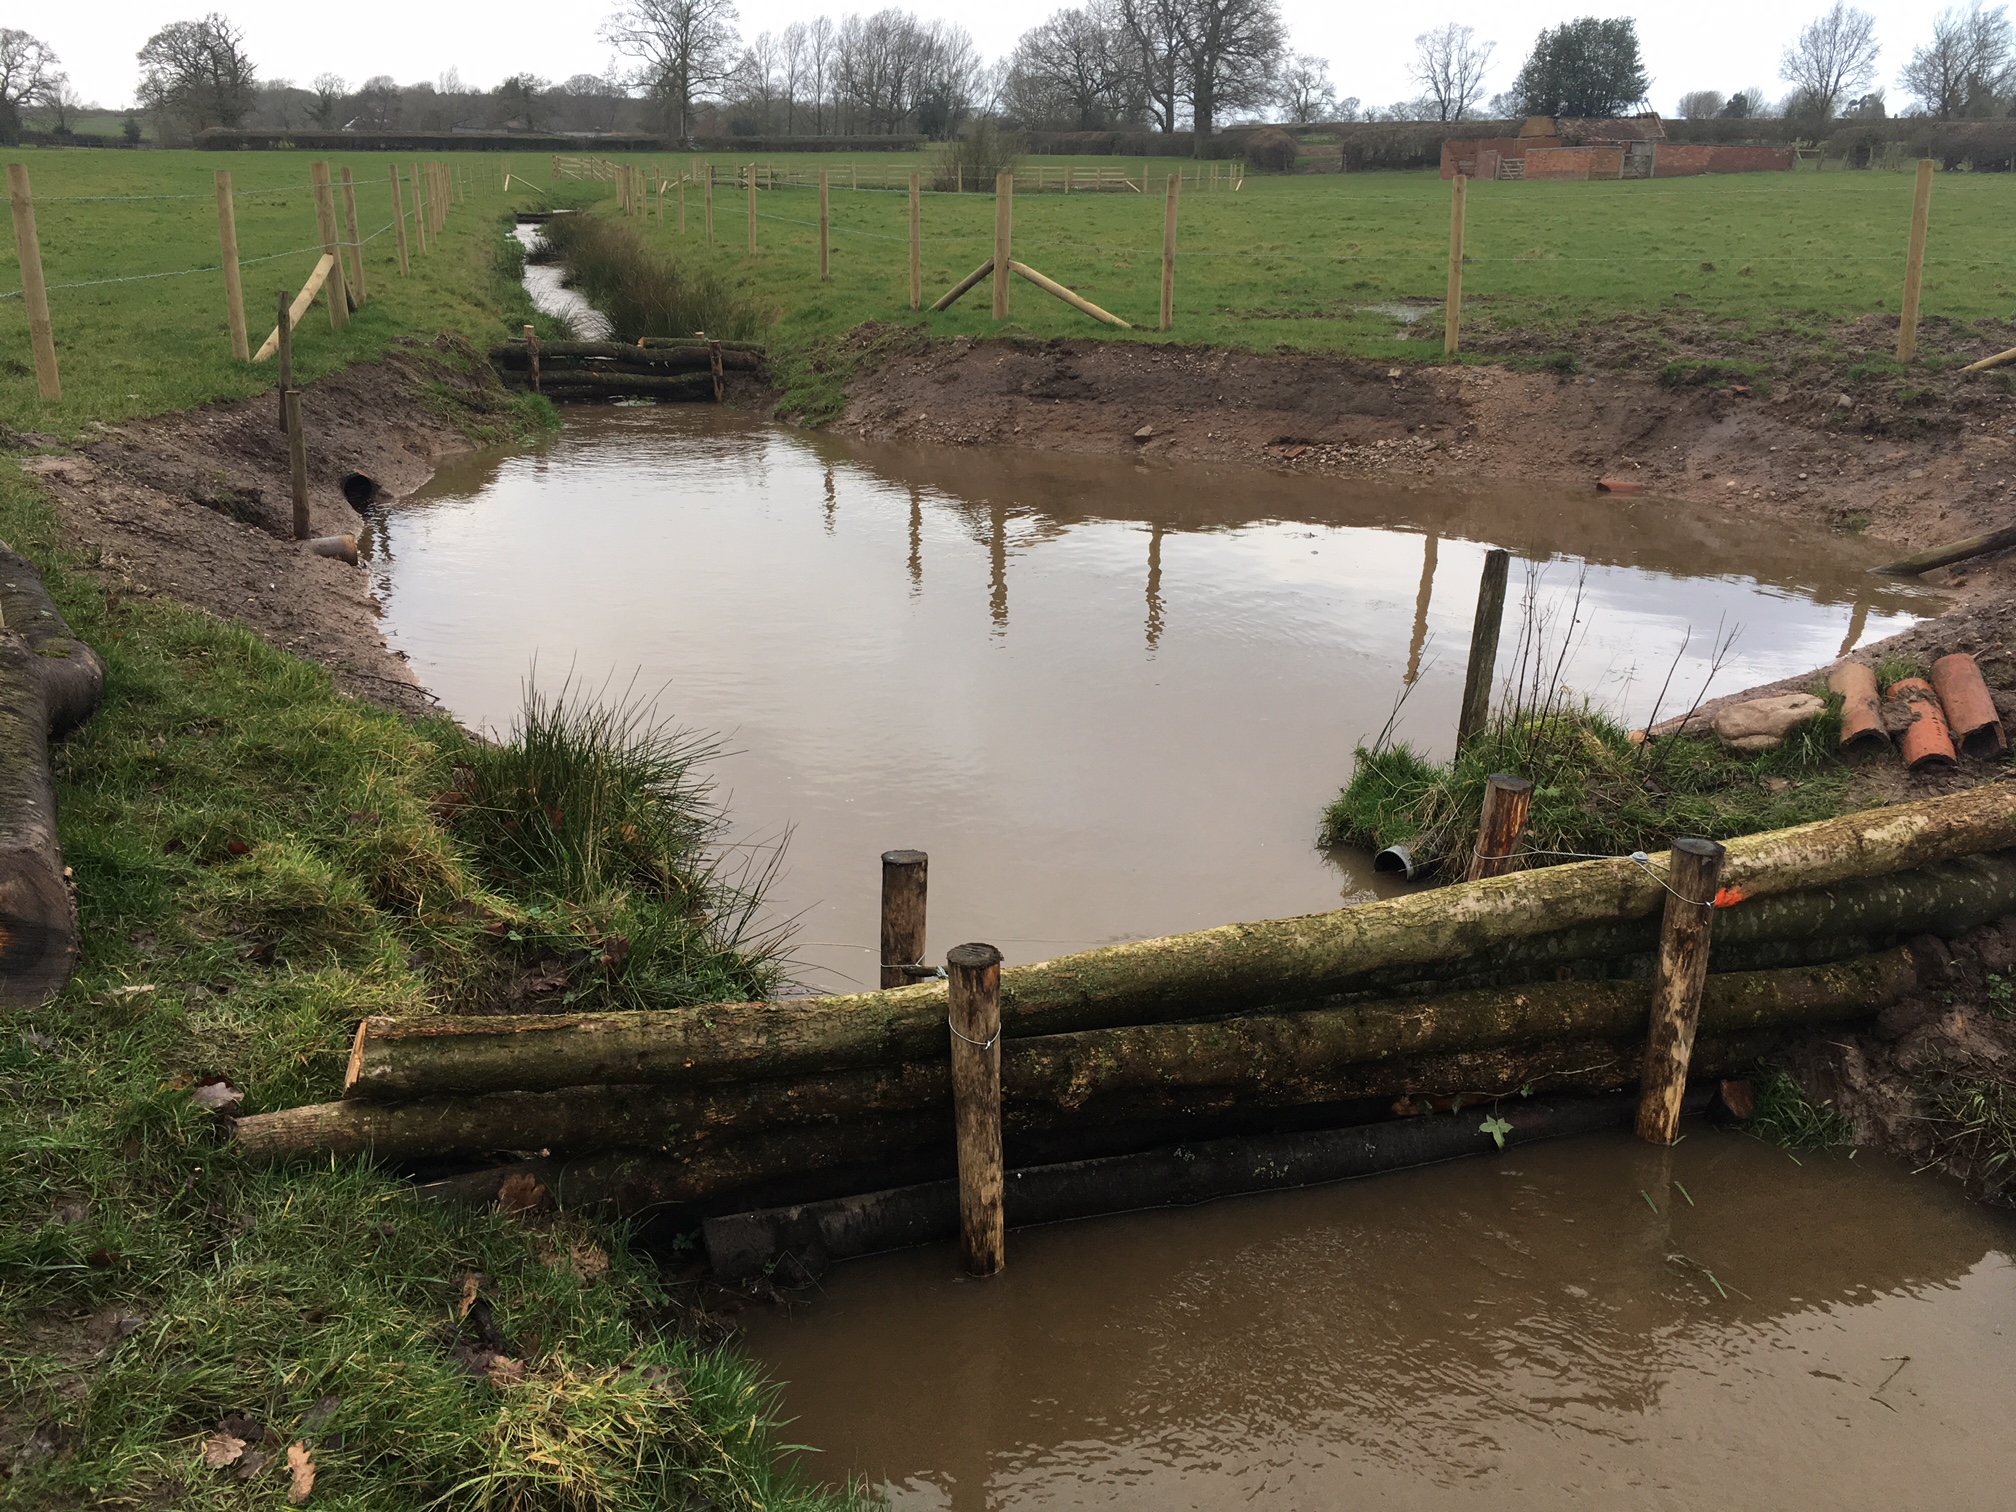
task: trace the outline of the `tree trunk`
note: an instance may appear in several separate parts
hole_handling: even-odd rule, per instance
[[[48,746],[50,739],[76,727],[97,708],[103,689],[103,667],[95,653],[72,635],[30,562],[0,547],[0,1006],[27,1006],[43,1002],[63,988],[74,970],[79,943],[76,911],[62,856]]]
[[[1005,1042],[1001,1074],[1007,1126],[1029,1132],[1084,1121],[1458,1092],[1497,1093],[1535,1081],[1550,1086],[1616,1085],[1631,1078],[1631,1061],[1614,1043],[1643,1036],[1650,993],[1641,981],[1559,983],[1211,1022],[1098,1030]],[[624,1083],[558,1090],[437,1096],[399,1103],[355,1099],[244,1117],[236,1125],[237,1144],[253,1158],[366,1154],[400,1161],[512,1149],[686,1148],[780,1126],[836,1123],[944,1107],[951,1091],[943,1057],[796,1078],[685,1086]],[[1710,977],[1703,1004],[1702,1033],[1719,1037],[1796,1029],[1872,1014],[1917,985],[1917,962],[1907,949],[1830,966]],[[1600,1073],[1594,1084],[1563,1077],[1576,1069]]]
[[[1003,1032],[1018,1037],[1225,1014],[1346,990],[1371,971],[1456,960],[1573,927],[1646,918],[1664,901],[1664,854],[1645,867],[1622,857],[1518,873],[1318,914],[1111,946],[1003,972]],[[946,999],[942,982],[810,1000],[614,1013],[471,1018],[367,1019],[359,1027],[346,1080],[346,1095],[385,1097],[615,1083],[725,1080],[815,1072],[934,1055],[941,1049]],[[1728,904],[1925,867],[1952,858],[2016,846],[2016,786],[1997,785],[1730,841],[1722,899]]]

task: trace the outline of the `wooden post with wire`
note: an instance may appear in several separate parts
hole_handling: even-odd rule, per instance
[[[751,163],[747,171],[747,251],[752,258],[757,252],[757,188],[756,165]]]
[[[907,985],[930,971],[922,966],[925,938],[928,855],[918,850],[892,850],[882,854],[881,918],[880,923],[880,987],[885,989]]]
[[[1008,171],[997,175],[996,185],[995,246],[993,261],[993,292],[992,317],[996,322],[1007,319],[1010,312],[1010,259],[1012,232],[1013,174]]]
[[[1445,355],[1454,355],[1459,351],[1465,228],[1466,176],[1458,171],[1452,181],[1452,197],[1449,258],[1445,304],[1445,326],[1444,345]]]
[[[1160,315],[1160,329],[1165,331],[1173,329],[1173,296],[1179,201],[1181,181],[1180,173],[1172,173],[1167,177],[1162,264]]]
[[[683,237],[686,232],[686,188],[687,176],[682,174],[677,183],[677,231]]]
[[[292,387],[293,376],[291,335],[293,323],[288,292],[284,289],[278,291],[278,310],[275,332],[278,356],[278,425],[284,434],[288,432],[289,424],[287,397]]]
[[[830,216],[828,171],[822,168],[819,172],[818,253],[819,279],[822,283],[830,281]]]
[[[957,1159],[962,1260],[969,1275],[988,1276],[1000,1272],[1005,1262],[1005,1182],[1001,1122],[1000,1050],[1000,951],[985,943],[962,944],[948,953],[948,1016]]]
[[[540,348],[535,326],[531,323],[524,323],[523,328],[524,339],[527,347],[530,384],[531,391],[535,393],[540,392],[541,379]]]
[[[350,314],[347,282],[345,278],[329,168],[326,160],[311,164],[311,179],[318,222],[318,229],[324,256],[332,259],[333,263],[324,285],[327,294],[332,328],[342,329],[348,326]]]
[[[402,277],[410,276],[409,246],[406,225],[406,214],[398,167],[395,162],[389,168],[391,193],[395,215],[395,235],[399,272]]]
[[[8,164],[8,176],[14,229],[40,397],[47,402],[61,401],[62,393],[45,280],[42,267],[30,177],[25,164]]]
[[[910,173],[909,188],[909,260],[910,306],[914,312],[922,308],[921,239],[921,173],[915,170]]]
[[[1479,830],[1465,880],[1472,882],[1520,870],[1518,850],[1529,817],[1534,784],[1515,775],[1499,773],[1488,777],[1483,801]]]
[[[414,229],[420,253],[424,255],[429,250],[429,234],[427,226],[427,206],[423,185],[423,174],[420,165],[417,161],[411,165],[409,174],[413,203]]]
[[[706,238],[710,247],[714,244],[715,238],[713,209],[714,187],[714,166],[710,161],[706,166],[703,200]]]
[[[1680,838],[1672,843],[1647,1043],[1641,1077],[1636,1129],[1639,1138],[1655,1144],[1672,1144],[1677,1134],[1709,960],[1711,926],[1726,850],[1721,844],[1702,839]]]
[[[1911,362],[1916,355],[1922,281],[1929,219],[1929,208],[1934,164],[1931,158],[1923,158],[1918,162],[1914,189],[1903,300],[1896,353],[1898,362]]]
[[[311,532],[309,517],[306,444],[299,390],[289,388],[285,395],[288,437],[293,536],[296,541],[309,540]]]
[[[1481,577],[1456,741],[1458,752],[1483,728],[1487,718],[1492,680],[1501,631],[1509,567],[1509,551],[1494,547],[1487,552]]]
[[[231,172],[218,169],[215,179],[222,266],[227,304],[227,317],[232,357],[242,362],[250,360],[249,336],[244,305]]]
[[[355,194],[355,184],[352,169],[346,166],[341,169],[342,194],[356,301],[360,307],[369,300],[363,261],[363,245]]]

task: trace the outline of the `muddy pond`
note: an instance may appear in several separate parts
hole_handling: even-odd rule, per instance
[[[911,846],[931,853],[931,955],[973,938],[1030,961],[1096,943],[1338,906],[1392,886],[1362,855],[1316,849],[1318,814],[1349,774],[1353,747],[1385,726],[1432,755],[1449,748],[1484,550],[1514,552],[1512,642],[1524,585],[1559,625],[1581,605],[1565,681],[1627,720],[1684,708],[1703,684],[1718,636],[1736,633],[1716,691],[1801,672],[1937,608],[1928,594],[1868,576],[1874,553],[1856,541],[1630,501],[1516,487],[1458,490],[978,451],[917,451],[803,434],[713,409],[573,409],[564,433],[533,449],[467,457],[382,516],[370,546],[389,639],[456,716],[505,729],[528,677],[632,694],[727,746],[713,766],[741,842],[789,845],[770,907],[796,920],[802,985],[842,989],[872,982],[880,851]],[[794,1307],[750,1312],[745,1342],[771,1370],[814,1474],[863,1481],[902,1508],[1999,1507],[2016,1470],[2006,1391],[2016,1372],[2016,1224],[1880,1159],[1790,1155],[1742,1135],[1695,1126],[1672,1152],[1600,1136],[1317,1190],[1013,1232],[1001,1277],[965,1283],[943,1247],[841,1265]]]
[[[1718,631],[1735,642],[1710,691],[1730,691],[1825,664],[1847,643],[1886,636],[1937,605],[1925,592],[1868,576],[1880,547],[1631,500],[1511,487],[1461,491],[976,450],[910,450],[811,435],[700,407],[572,408],[565,432],[536,449],[466,457],[384,515],[370,544],[388,639],[458,718],[508,728],[528,675],[648,698],[672,721],[721,736],[727,752],[713,767],[741,841],[789,841],[771,908],[795,920],[803,985],[837,990],[874,982],[880,852],[911,847],[930,853],[930,951],[986,939],[1020,962],[1118,940],[1336,907],[1387,886],[1361,854],[1316,849],[1319,816],[1404,691],[1397,736],[1439,756],[1451,745],[1483,552],[1497,544],[1515,553],[1501,669],[1509,666],[1529,570],[1542,608],[1564,626],[1581,577],[1581,621],[1564,680],[1629,719],[1645,717],[1673,667],[1664,708],[1679,713],[1705,682]]]

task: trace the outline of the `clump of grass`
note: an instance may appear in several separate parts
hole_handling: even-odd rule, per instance
[[[1372,743],[1356,748],[1352,780],[1325,812],[1320,843],[1382,848],[1404,843],[1420,869],[1461,871],[1476,836],[1486,783],[1493,773],[1516,773],[1535,784],[1525,843],[1531,865],[1663,849],[1678,835],[1722,839],[1831,816],[1840,811],[1851,777],[1833,753],[1839,729],[1838,698],[1825,714],[1796,729],[1777,750],[1753,755],[1732,754],[1712,738],[1670,735],[1635,743],[1621,722],[1566,691],[1561,679],[1580,612],[1579,589],[1565,631],[1556,637],[1537,603],[1537,580],[1529,579],[1522,627],[1512,669],[1491,722],[1450,760],[1438,764],[1390,737],[1392,722]]]
[[[1013,171],[1023,155],[1022,141],[1016,134],[1000,130],[990,119],[977,119],[963,136],[952,139],[937,149],[929,164],[930,186],[934,192],[948,192],[963,188],[967,192],[992,192],[997,174]]]
[[[1845,1146],[1854,1143],[1854,1125],[1830,1106],[1813,1104],[1797,1080],[1783,1069],[1769,1066],[1756,1069],[1750,1079],[1757,1105],[1748,1129],[1768,1141],[1790,1148],[1828,1148]]]
[[[467,845],[479,876],[526,904],[508,932],[512,940],[566,955],[572,979],[565,1001],[639,1007],[766,997],[781,983],[782,934],[758,923],[763,891],[779,852],[739,868],[723,867],[717,846],[725,822],[701,769],[720,752],[716,742],[670,726],[633,701],[606,703],[569,686],[550,696],[530,687],[508,740],[493,745],[450,729],[438,732],[455,765],[454,831]]]
[[[1999,1197],[2016,1185],[2016,1087],[2001,1081],[1952,1078],[1921,1089],[1920,1095],[1934,1133],[1939,1158],[1952,1165],[1958,1165],[1992,1197]]]
[[[669,252],[652,247],[635,227],[594,214],[577,213],[555,216],[543,225],[542,246],[534,255],[537,260],[560,264],[567,282],[610,318],[618,339],[628,341],[643,337],[689,337],[700,331],[719,339],[748,339],[757,334],[761,322],[753,310],[735,300],[722,280]]]
[[[1768,383],[1761,377],[1759,367],[1753,363],[1723,359],[1681,359],[1666,364],[1657,375],[1659,383],[1668,388],[1699,387],[1722,389],[1735,385],[1742,385],[1760,393],[1768,392]]]

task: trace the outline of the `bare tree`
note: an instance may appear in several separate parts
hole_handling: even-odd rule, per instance
[[[1268,97],[1285,47],[1285,31],[1276,0],[1185,0],[1180,11],[1183,30],[1183,56],[1197,157],[1206,156],[1220,109],[1232,109],[1261,102]]]
[[[1484,77],[1495,49],[1495,42],[1476,42],[1474,28],[1452,22],[1416,36],[1416,58],[1409,72],[1424,91],[1424,100],[1442,121],[1464,120],[1483,94]]]
[[[1727,98],[1722,92],[1713,90],[1695,90],[1681,95],[1678,102],[1678,114],[1684,119],[1693,120],[1713,118],[1719,115],[1727,103]]]
[[[1157,125],[1164,133],[1176,131],[1178,113],[1184,99],[1184,30],[1183,13],[1185,0],[1120,0],[1121,14],[1137,53],[1140,77]]]
[[[1829,120],[1845,100],[1866,90],[1874,77],[1879,48],[1874,36],[1875,17],[1838,0],[1831,9],[1809,23],[1782,55],[1780,77],[1793,84],[1800,109]]]
[[[2016,85],[2016,43],[2004,6],[1987,9],[1978,0],[1964,9],[1956,5],[1939,15],[1934,24],[1932,43],[1915,50],[1900,79],[1927,113],[1943,119],[2000,114]]]
[[[1333,119],[1337,109],[1335,89],[1329,77],[1327,60],[1315,54],[1303,53],[1294,56],[1280,72],[1276,101],[1288,121],[1297,124],[1308,124]]]
[[[18,142],[21,128],[20,110],[25,107],[47,103],[67,79],[57,68],[59,56],[39,39],[18,28],[0,28],[0,142]]]
[[[801,21],[789,24],[781,33],[779,45],[779,63],[785,115],[785,134],[795,134],[795,115],[808,70],[809,37],[807,24]]]
[[[1061,125],[1074,130],[1097,130],[1136,120],[1145,109],[1139,54],[1117,5],[1096,0],[1082,9],[1060,10],[1021,37],[1009,59],[1004,91],[1012,114],[1031,124]]]
[[[248,116],[255,100],[255,69],[243,47],[243,32],[215,11],[198,21],[173,23],[154,34],[137,54],[143,72],[137,94],[141,104],[177,120],[194,133],[212,126],[236,127]]]
[[[827,131],[828,105],[837,48],[837,30],[829,17],[821,15],[808,25],[806,50],[807,68],[815,109],[815,133],[824,135]]]
[[[699,95],[723,82],[735,59],[737,10],[731,0],[625,0],[625,6],[605,21],[600,36],[620,53],[639,60],[645,85],[664,113],[670,136],[681,143],[689,138],[693,103]]]
[[[314,79],[311,86],[312,100],[309,106],[309,115],[316,125],[325,131],[337,128],[343,103],[348,91],[347,81],[333,73],[323,73]]]
[[[767,134],[772,128],[773,109],[781,88],[778,66],[779,45],[773,33],[765,31],[756,36],[744,50],[733,71],[733,87],[758,134]]]

